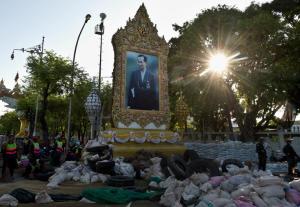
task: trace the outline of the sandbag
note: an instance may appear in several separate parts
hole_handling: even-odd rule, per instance
[[[159,203],[160,204],[167,207],[173,207],[177,201],[176,198],[175,193],[173,192],[169,192],[171,193],[165,193],[162,195],[160,200]]]
[[[195,185],[200,186],[198,185],[202,184],[206,183],[209,179],[208,175],[204,173],[194,173],[194,174],[189,177],[189,178]]]
[[[132,177],[136,176],[135,175],[135,171],[132,165],[128,163],[126,163],[120,160],[116,160],[115,162],[114,171],[117,175],[122,175]]]
[[[252,204],[252,203],[238,199],[236,200],[234,200],[235,205],[238,207],[257,207]]]
[[[213,185],[212,187],[211,183],[208,182],[204,183],[204,184],[200,186],[200,190],[203,192],[207,192],[211,190],[212,188],[213,190]]]
[[[290,187],[294,188],[295,189],[300,192],[300,180],[295,180],[289,183]]]
[[[83,197],[79,202],[93,204],[97,202],[91,201]]]
[[[251,179],[251,176],[249,175],[237,175],[233,176],[228,179],[230,183],[237,186],[244,183],[250,183]]]
[[[35,202],[35,194],[31,192],[21,188],[16,188],[18,189],[15,189],[9,194],[14,197],[18,200],[19,203],[28,203]]]
[[[259,195],[255,192],[251,192],[250,195],[252,202],[258,207],[268,207],[268,206],[263,199],[259,197]]]
[[[177,182],[178,181],[174,178],[176,177],[170,176],[166,179],[166,180],[159,183],[159,187],[162,188],[167,188],[171,185]]]
[[[80,182],[88,184],[91,182],[91,177],[89,173],[87,173],[83,175],[80,177]]]
[[[223,207],[228,204],[229,204],[233,202],[229,199],[223,198],[218,198],[212,201],[212,203],[213,203],[215,207]]]
[[[257,188],[255,187],[254,189],[260,196],[265,197],[276,197],[281,199],[285,197],[285,193],[282,186],[278,185],[271,185],[269,186],[261,187]]]
[[[225,207],[235,207],[237,206],[233,203],[230,203],[224,206]]]
[[[286,197],[287,201],[288,201],[297,205],[297,206],[300,205],[300,192],[298,192],[298,191],[294,189],[287,188],[285,189],[284,189],[286,193]]]
[[[198,203],[195,207],[215,207],[213,203],[211,201],[203,199],[203,200]]]
[[[214,176],[213,178],[212,176],[208,182],[211,184],[212,184],[213,187],[216,187],[220,185],[225,179],[225,177],[223,176]]]
[[[281,204],[281,200],[279,198],[275,197],[264,197],[262,198],[267,205],[268,207],[271,206],[280,206]],[[286,207],[285,205],[284,207]]]
[[[223,161],[221,168],[222,166],[222,172],[228,172],[227,167],[227,165],[234,165],[240,168],[243,168],[244,166],[241,161],[240,161],[236,159],[226,159],[225,161],[224,159],[224,163]]]
[[[3,194],[0,198],[0,205],[3,206],[18,206],[18,200],[16,198],[9,194]]]
[[[257,179],[257,185],[262,187],[270,185],[273,185],[282,184],[282,182],[283,182],[281,178],[276,176],[270,176],[266,175],[268,176],[262,176]]]
[[[220,188],[225,191],[230,193],[235,190],[235,185],[233,184],[228,180],[227,180],[223,182],[222,181]]]
[[[251,185],[247,185],[247,186],[240,188],[237,189],[239,190],[234,191],[231,193],[231,197],[235,199],[236,198],[237,198],[241,196],[249,197],[251,190],[252,192],[253,186]]]
[[[199,196],[200,195],[200,191],[198,187],[191,182],[188,186],[185,187],[183,192],[182,194],[182,198],[186,201],[192,200],[193,199]]]
[[[218,194],[214,192],[211,192],[201,197],[202,201],[204,200],[208,201],[212,201],[218,198]]]
[[[157,177],[161,178],[165,176],[164,175],[162,172],[161,163],[160,165],[162,158],[156,157],[154,157],[150,159],[152,163],[152,165],[148,168],[147,177]]]
[[[42,191],[38,193],[35,197],[35,202],[38,203],[48,203],[53,202],[52,198],[50,197],[46,191]]]

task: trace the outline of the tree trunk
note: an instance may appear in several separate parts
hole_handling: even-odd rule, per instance
[[[229,137],[232,141],[234,137],[233,136],[233,128],[231,119],[231,115],[229,109],[229,107],[227,106],[225,111],[226,115],[226,117],[228,124]]]
[[[241,137],[242,141],[255,141],[255,136],[257,131],[256,130],[256,111],[250,111],[244,115],[244,119],[243,126],[240,130],[241,130]]]
[[[29,131],[28,136],[31,137],[33,136],[34,126],[35,122],[34,117],[32,114],[31,112],[28,118],[29,118]]]
[[[48,106],[48,93],[49,83],[48,85],[43,91],[43,96],[41,109],[40,116],[40,120],[42,131],[43,139],[44,141],[48,141],[48,134],[49,136],[48,129],[48,125],[46,119],[46,114]]]

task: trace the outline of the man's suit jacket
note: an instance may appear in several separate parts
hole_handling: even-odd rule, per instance
[[[158,98],[156,92],[156,87],[155,83],[156,83],[154,75],[148,70],[146,70],[144,76],[143,81],[142,78],[140,69],[132,72],[129,86],[128,97],[128,106],[130,109],[151,110],[158,110]]]

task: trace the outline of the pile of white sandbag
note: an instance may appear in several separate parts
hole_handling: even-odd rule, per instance
[[[65,181],[69,181],[71,180],[75,181],[79,181],[87,184],[97,182],[99,181],[104,182],[107,180],[107,175],[105,175],[98,173],[94,172],[88,167],[83,164],[72,161],[67,161],[61,165],[61,167],[55,169],[55,174],[53,175],[49,178],[49,182],[46,187],[53,188],[58,188],[61,183]]]
[[[175,206],[179,207],[183,205],[193,207],[269,207],[273,206],[280,207],[295,207],[300,205],[300,181],[294,181],[290,183],[284,182],[279,176],[273,176],[270,172],[256,171],[250,171],[246,166],[245,168],[241,168],[237,171],[236,169],[223,174],[222,176],[208,177],[208,175],[203,173],[194,174],[190,177],[182,181],[177,180],[171,176],[164,181],[159,183],[158,187],[166,189],[165,192],[161,197],[160,204],[168,207]]]

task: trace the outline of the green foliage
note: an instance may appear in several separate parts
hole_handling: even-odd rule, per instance
[[[65,127],[67,122],[68,100],[65,96],[50,96],[48,100],[49,102],[48,108],[47,111],[47,121],[49,129],[49,130],[53,136],[58,133],[65,131]]]
[[[26,90],[29,92],[34,92],[39,94],[40,105],[39,116],[39,121],[43,134],[44,139],[48,139],[48,122],[50,122],[50,128],[56,132],[58,130],[65,130],[66,126],[62,125],[67,119],[67,103],[66,97],[70,92],[71,88],[72,74],[74,79],[73,84],[74,89],[77,90],[81,83],[87,80],[87,74],[76,66],[73,68],[71,61],[52,52],[47,51],[43,57],[35,56],[33,55],[27,58],[27,71],[29,75],[26,80]],[[83,102],[78,102],[77,106],[83,106]],[[54,121],[59,118],[59,122]],[[74,122],[76,122],[75,118]]]
[[[300,47],[299,18],[295,15],[298,10],[292,7],[279,8],[274,11],[279,0],[268,4],[260,5],[253,3],[243,12],[231,7],[223,6],[214,7],[203,11],[193,21],[184,23],[182,27],[174,25],[175,29],[180,32],[180,37],[169,40],[170,50],[168,62],[170,79],[171,109],[173,108],[177,96],[175,91],[182,90],[187,102],[191,109],[191,114],[194,118],[198,130],[225,130],[231,123],[230,119],[235,118],[238,124],[244,140],[254,139],[255,132],[267,128],[270,122],[274,123],[274,115],[286,99],[292,99],[292,94],[299,93],[299,51]],[[230,64],[228,72],[221,77],[207,71],[209,55],[220,51],[229,56],[235,55]],[[292,24],[290,18],[285,18],[289,8],[293,15]],[[278,12],[284,10],[284,13]]]
[[[13,112],[9,112],[5,114],[0,117],[0,134],[5,134],[7,135],[11,134],[15,134],[19,131],[20,125],[17,115],[15,111]]]
[[[70,61],[60,56],[59,56],[52,52],[47,51],[41,60],[39,56],[29,56],[27,60],[27,68],[28,76],[26,82],[29,88],[40,92],[41,96],[55,94],[62,94],[68,90],[70,85],[72,66]],[[77,70],[75,73],[76,74]]]
[[[104,124],[106,123],[110,123],[111,121],[112,102],[112,84],[108,82],[102,83],[102,84],[100,97],[102,102],[102,106],[104,111],[103,110],[103,115],[102,126],[106,125]]]

